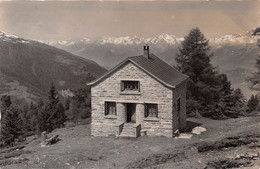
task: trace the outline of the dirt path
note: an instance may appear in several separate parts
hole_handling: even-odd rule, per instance
[[[232,159],[247,153],[255,153],[259,152],[259,142],[255,143],[255,147],[249,148],[252,144],[211,151],[200,153],[197,149],[198,146],[207,142],[215,142],[231,136],[244,136],[250,133],[256,134],[260,132],[260,116],[255,117],[247,117],[235,119],[221,120],[212,120],[203,118],[197,119],[189,119],[189,124],[200,125],[208,130],[198,135],[194,135],[189,139],[182,139],[159,137],[140,137],[136,139],[128,139],[109,137],[96,137],[94,138],[90,136],[90,125],[85,125],[60,129],[48,135],[52,136],[58,133],[60,135],[61,141],[54,145],[47,147],[40,147],[40,140],[36,140],[26,146],[25,150],[31,151],[30,155],[25,153],[22,157],[30,160],[18,164],[8,165],[1,168],[13,169],[16,168],[22,169],[33,168],[60,168],[64,169],[85,168],[131,168],[136,167],[143,168],[147,167],[168,168],[205,168],[209,162],[216,161],[223,158],[228,158]],[[255,157],[255,160],[251,160],[252,164],[247,168],[259,168],[260,164],[259,158]]]

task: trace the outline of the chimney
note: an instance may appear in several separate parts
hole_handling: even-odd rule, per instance
[[[144,47],[144,55],[143,53],[144,57],[146,57],[148,60],[149,58],[149,47],[150,46],[146,45]]]

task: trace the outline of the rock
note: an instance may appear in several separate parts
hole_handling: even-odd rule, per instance
[[[180,135],[180,132],[178,128],[174,133],[174,136],[177,137]]]
[[[191,132],[191,133],[195,134],[200,135],[201,133],[206,131],[206,128],[198,126],[198,127],[193,128]]]
[[[175,138],[178,139],[192,139],[190,138],[194,135],[190,134],[182,133],[177,137]]]

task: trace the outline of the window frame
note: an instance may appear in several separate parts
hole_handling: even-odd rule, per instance
[[[117,102],[105,101],[104,106],[104,112],[105,116],[117,116],[117,112],[116,103]],[[111,113],[110,111],[110,107],[114,107],[114,113]]]
[[[159,115],[158,110],[158,104],[154,103],[145,103],[144,107],[145,105],[145,109],[144,116],[146,118],[158,118],[158,113]],[[151,112],[149,112],[149,109],[152,109],[151,108],[152,107],[148,108],[150,107],[148,106],[155,106],[153,109],[155,109],[155,115],[151,115]]]
[[[140,81],[136,80],[121,80],[121,92],[140,92]],[[134,87],[133,89],[129,89],[132,87],[127,87],[125,86],[129,86],[127,85],[131,86],[131,84],[131,83],[137,83],[137,85],[134,85],[132,84],[134,86],[136,86],[136,88]]]

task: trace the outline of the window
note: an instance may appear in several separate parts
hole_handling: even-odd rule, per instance
[[[145,117],[157,117],[158,119],[158,105],[156,104],[145,104]]]
[[[140,91],[140,82],[138,81],[121,81],[121,91],[129,90],[128,91],[130,90],[131,91]]]
[[[179,115],[181,108],[181,103],[180,98],[178,98],[177,103],[177,112]]]
[[[116,115],[116,103],[114,102],[105,102],[105,115]]]

